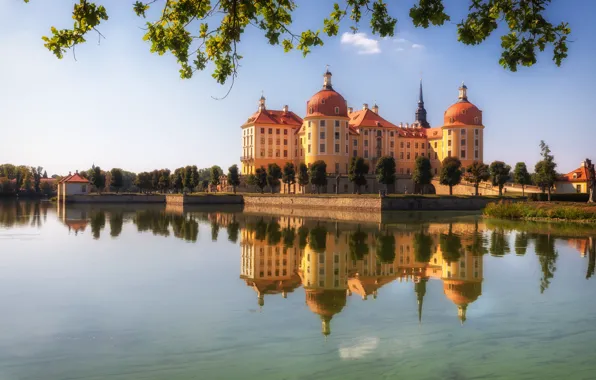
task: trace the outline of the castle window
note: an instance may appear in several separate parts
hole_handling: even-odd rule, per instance
[[[479,134],[479,129],[475,129],[474,131],[476,136],[480,135]]]
[[[263,135],[265,133],[265,129],[263,128],[261,128],[260,131]]]
[[[284,135],[287,135],[288,133],[287,129],[284,129]]]
[[[365,130],[364,133],[365,136],[368,136],[368,130]]]
[[[378,137],[382,137],[382,131],[377,131],[377,135]]]
[[[368,158],[368,152],[366,149],[364,152],[364,158]]]
[[[349,146],[347,143],[345,146],[345,154],[347,155],[349,152]]]
[[[320,127],[325,127],[326,123],[325,125],[325,120],[320,120]]]
[[[462,136],[466,134],[466,130],[465,129],[461,129],[460,133],[461,133]]]
[[[321,131],[320,134],[320,139],[325,139],[325,131]]]
[[[448,135],[450,136],[452,131],[450,130],[448,130]]]
[[[288,156],[288,151],[286,150],[284,150],[284,157],[287,158]]]
[[[402,148],[403,150],[404,146],[404,142],[402,142],[404,141],[400,142],[400,148]]]
[[[321,99],[321,104],[325,104],[325,99],[323,99],[325,98]]]
[[[368,147],[368,140],[365,140],[364,142],[364,146],[367,147]]]
[[[390,152],[390,155],[393,159],[394,155],[394,152],[392,152],[394,151]]]
[[[462,110],[462,114],[466,115],[464,114],[466,114],[466,110],[464,110],[466,109]]]
[[[450,117],[449,122],[452,123],[454,122],[454,118],[452,117]]]
[[[449,150],[448,153],[448,157],[451,157],[451,150]]]
[[[313,112],[313,107],[310,107],[309,110],[309,114],[312,114]],[[309,123],[310,125],[310,122]]]
[[[466,157],[466,153],[465,149],[462,149],[461,152],[461,156],[459,156],[463,159],[467,158]]]
[[[419,146],[418,143],[415,143],[415,149],[418,149]]]
[[[394,148],[394,141],[391,141],[390,143],[390,147],[393,148]]]
[[[336,140],[339,140],[340,138],[340,134],[339,132],[335,132],[334,135]]]
[[[286,139],[284,139],[284,145],[288,145],[288,140]]]
[[[357,150],[354,150],[353,153],[353,157],[357,157],[358,155]]]
[[[448,146],[450,147],[452,144],[452,140],[448,140]]]
[[[479,117],[476,116],[474,119],[474,122],[477,124],[479,124]]]
[[[311,140],[311,132],[309,132],[308,135],[308,140]]]
[[[410,168],[407,168],[406,170],[406,174],[408,174],[409,176],[410,172]]]
[[[406,155],[407,160],[410,160],[410,152],[407,152],[407,157]]]
[[[340,121],[339,120],[335,120],[334,124],[336,128],[337,127],[340,127]]]
[[[340,153],[340,144],[335,144],[335,153]]]
[[[410,142],[407,142],[406,146],[409,150],[410,146]]]
[[[466,145],[466,140],[465,139],[461,139],[461,145],[464,146]]]
[[[418,152],[415,153],[415,158],[418,158]]]
[[[320,153],[325,153],[325,144],[323,143],[324,144],[320,144]]]
[[[475,142],[475,146],[478,147],[479,145],[479,140],[476,139]]]
[[[280,133],[280,129],[276,129],[276,134],[279,135]]]
[[[394,133],[392,130],[390,133],[390,137],[394,137]]]
[[[358,141],[359,140],[355,139],[353,141],[353,146],[356,147],[358,146]]]
[[[404,153],[402,152],[400,152],[400,157],[398,158],[403,159],[404,157]],[[403,175],[403,172],[402,173]]]
[[[339,113],[339,107],[335,107],[334,110],[336,115],[340,114]]]

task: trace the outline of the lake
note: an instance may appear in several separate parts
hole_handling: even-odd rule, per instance
[[[596,227],[584,225],[530,223],[490,220],[474,214],[426,213],[399,213],[376,215],[297,210],[270,211],[235,208],[169,208],[165,206],[71,205],[59,208],[53,203],[0,202],[0,324],[0,380],[189,379],[592,379],[596,377],[596,280],[595,275]]]

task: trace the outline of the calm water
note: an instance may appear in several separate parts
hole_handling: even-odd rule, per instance
[[[57,379],[441,379],[595,379],[596,375],[596,279],[594,275],[596,231],[588,226],[551,225],[490,221],[474,215],[394,214],[381,218],[369,215],[329,214],[324,218],[304,217],[301,212],[263,215],[255,211],[219,208],[181,210],[162,207],[70,206],[59,210],[52,204],[0,203],[0,366],[0,380]],[[352,217],[366,222],[344,221]]]

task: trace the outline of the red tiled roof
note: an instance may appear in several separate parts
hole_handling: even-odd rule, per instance
[[[573,171],[561,176],[559,179],[560,181],[575,182],[586,182],[588,179],[588,175],[587,168],[583,166]]]
[[[323,89],[311,97],[307,104],[307,117],[333,116],[348,117],[346,100],[336,91],[330,89]],[[338,113],[334,112],[336,107],[338,108]]]
[[[298,128],[302,125],[302,118],[301,118],[293,112],[291,111],[286,112],[277,110],[266,110],[258,111],[250,117],[244,125],[255,124],[273,124],[286,126],[290,126]]]
[[[454,104],[447,109],[444,114],[444,125],[482,125],[482,112],[473,104],[467,101],[461,101]]]
[[[366,127],[398,128],[397,126],[389,122],[371,110],[370,109],[366,109],[353,112],[349,114],[350,119],[349,124],[355,128]]]
[[[75,175],[69,175],[63,178],[58,182],[60,183],[88,183],[90,182],[86,179],[82,177],[77,173],[73,174]]]

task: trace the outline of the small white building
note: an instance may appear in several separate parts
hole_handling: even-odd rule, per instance
[[[83,177],[76,171],[74,175],[69,172],[69,175],[63,178],[58,182],[57,191],[57,196],[58,202],[65,202],[68,196],[77,195],[81,195],[88,194],[90,186],[89,181]]]

